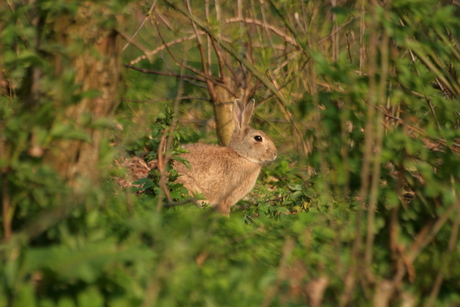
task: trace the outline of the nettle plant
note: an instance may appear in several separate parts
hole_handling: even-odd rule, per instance
[[[165,201],[181,201],[187,198],[187,190],[180,184],[175,182],[179,174],[171,167],[175,160],[188,166],[188,161],[178,156],[182,153],[187,152],[180,146],[187,141],[188,137],[180,127],[173,125],[174,117],[174,112],[166,107],[164,112],[160,113],[155,121],[149,126],[149,134],[127,144],[125,149],[132,157],[136,157],[142,159],[148,169],[143,168],[144,177],[136,180],[132,183],[131,192],[142,195],[148,195],[149,201],[156,203],[158,202],[158,197],[165,197]],[[136,172],[137,167],[131,167],[127,172]],[[135,163],[140,160],[132,160]]]

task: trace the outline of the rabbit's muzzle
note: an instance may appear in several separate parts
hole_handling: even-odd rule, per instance
[[[267,149],[262,157],[262,161],[265,162],[271,162],[275,160],[277,156],[277,150],[275,149]]]

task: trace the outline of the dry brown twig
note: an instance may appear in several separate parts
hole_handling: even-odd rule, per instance
[[[127,38],[127,42],[123,48],[122,47],[122,52],[131,44],[133,43],[134,39],[140,31],[146,22],[147,20],[151,18],[151,14],[153,11],[157,2],[157,0],[154,0],[148,12],[144,18],[141,23],[133,34],[130,38]]]
[[[130,61],[130,65],[133,65],[145,59],[149,59],[153,56],[159,52],[168,48],[174,45],[179,44],[186,41],[195,39],[196,37],[196,33],[193,34],[186,37],[179,38],[169,42],[161,44],[160,46],[151,51],[145,52],[145,54],[136,58],[135,60]],[[205,32],[201,31],[198,33],[202,34]]]
[[[166,139],[169,129],[166,129],[162,134],[159,145],[158,150],[158,169],[160,173],[160,178],[159,182],[160,190],[160,194],[158,198],[157,208],[157,212],[159,212],[163,206],[163,200],[162,193],[167,196],[168,202],[173,202],[166,184],[167,182],[167,171],[166,166],[169,161],[169,157],[166,156],[167,149],[166,148]]]

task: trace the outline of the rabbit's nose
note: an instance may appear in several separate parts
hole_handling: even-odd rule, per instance
[[[269,161],[272,161],[276,159],[277,155],[277,151],[271,151],[267,150],[266,155]]]

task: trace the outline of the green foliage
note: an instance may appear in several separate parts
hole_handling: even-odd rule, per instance
[[[160,185],[162,172],[167,174],[166,186],[170,197],[176,201],[184,200],[184,197],[188,195],[186,189],[180,184],[173,182],[177,179],[178,173],[171,167],[174,161],[188,165],[188,161],[178,155],[187,151],[181,147],[182,143],[187,141],[187,137],[181,129],[173,129],[174,113],[166,107],[164,113],[160,113],[158,117],[151,126],[149,135],[143,137],[126,146],[127,151],[135,155],[140,157],[147,162],[160,159],[159,154],[161,154],[163,159],[168,159],[168,163],[162,171],[159,167],[155,167],[150,170],[148,177],[138,179],[133,184],[132,192],[139,194],[146,194],[155,196],[155,198],[146,197],[145,202],[158,203],[157,197],[161,195],[161,189]]]
[[[73,16],[80,9],[79,1],[40,1],[26,4],[19,0],[6,10],[0,3],[1,86],[0,107],[0,192],[3,206],[0,257],[0,306],[316,306],[312,292],[318,291],[322,306],[373,306],[383,282],[388,282],[395,288],[388,304],[407,303],[409,296],[418,305],[452,306],[459,303],[458,282],[460,278],[458,229],[459,225],[459,93],[458,70],[460,59],[457,43],[460,31],[457,7],[439,1],[398,1],[392,3],[343,1],[334,7],[319,1],[271,1],[256,4],[248,0],[247,24],[225,23],[212,7],[207,14],[201,5],[192,3],[193,23],[208,17],[209,34],[225,41],[226,63],[252,74],[254,83],[265,85],[254,90],[261,103],[253,120],[274,137],[280,151],[279,159],[264,168],[255,189],[232,210],[230,219],[183,201],[188,198],[185,189],[173,181],[178,177],[167,163],[167,174],[154,169],[131,190],[120,188],[116,182],[121,171],[109,165],[124,152],[150,162],[164,155],[180,163],[181,144],[198,140],[211,108],[198,102],[207,92],[192,82],[184,86],[164,76],[148,76],[132,71],[124,72],[126,87],[117,117],[126,129],[117,131],[111,119],[92,120],[91,114],[83,114],[77,122],[69,119],[66,112],[86,98],[99,98],[99,91],[82,89],[71,66],[57,76],[49,54],[83,51],[78,42],[66,48],[55,41],[50,27],[41,33],[28,16],[36,9],[38,21],[50,26],[61,14]],[[68,183],[43,155],[58,141],[76,141],[91,145],[95,132],[111,130],[118,147],[103,143],[98,159],[103,177],[97,185],[82,178],[75,184]],[[183,8],[181,1],[159,1],[152,15],[162,21],[143,29],[138,42],[155,46],[194,33],[191,22],[177,7]],[[181,47],[174,44],[139,67],[184,75],[174,68],[177,62],[184,63],[192,77],[199,77],[201,52],[188,38]],[[126,1],[105,1],[110,17],[138,9],[146,15],[150,8],[141,2],[127,5]],[[42,81],[37,98],[26,90],[36,68]],[[116,30],[118,19],[95,14],[101,28]],[[232,19],[235,4],[224,2],[220,8],[224,18]],[[129,48],[124,56],[127,63],[142,54]],[[163,178],[172,201],[167,201],[159,179]],[[211,79],[218,75],[219,64],[211,63]],[[237,55],[245,59],[244,66],[230,60]],[[177,102],[157,106],[155,101],[172,101],[176,96]],[[322,281],[326,281],[323,294],[319,289]],[[160,39],[149,37],[154,32]]]

